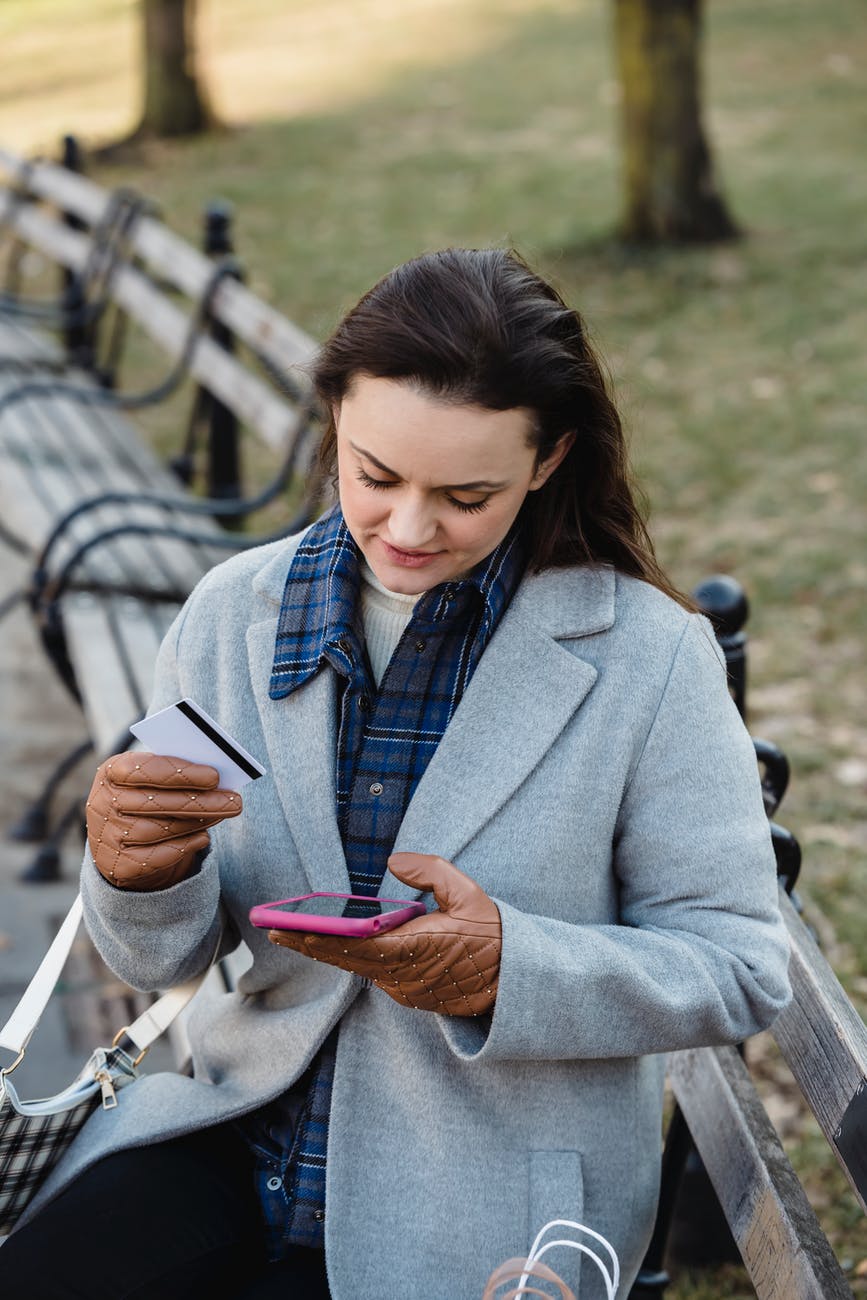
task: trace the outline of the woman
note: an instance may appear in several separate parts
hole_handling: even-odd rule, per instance
[[[664,1052],[697,1044],[737,1041],[768,1025],[787,1000],[787,943],[776,905],[775,871],[751,743],[728,696],[724,669],[709,626],[673,590],[658,566],[632,497],[621,425],[579,315],[512,254],[454,250],[421,257],[384,277],[343,320],[317,360],[316,385],[332,417],[321,454],[338,481],[339,506],[301,536],[232,559],[205,577],[177,619],[160,653],[153,709],[189,695],[268,765],[271,774],[239,797],[215,790],[215,772],[135,753],[101,767],[91,795],[83,889],[90,931],[109,965],[135,987],[165,987],[189,977],[242,937],[254,958],[236,993],[198,1006],[190,1025],[196,1077],[150,1076],[120,1095],[117,1110],[95,1114],[0,1257],[0,1280],[19,1277],[41,1296],[90,1294],[43,1278],[61,1248],[67,1274],[112,1265],[112,1291],[124,1295],[334,1296],[334,1300],[476,1300],[494,1264],[521,1251],[549,1218],[575,1218],[606,1234],[620,1254],[626,1296],[648,1240],[657,1195]],[[252,904],[316,890],[425,899],[434,912],[379,940],[338,941],[254,930],[246,917]],[[599,1285],[586,1269],[581,1300]],[[577,1288],[576,1262],[562,1270]]]

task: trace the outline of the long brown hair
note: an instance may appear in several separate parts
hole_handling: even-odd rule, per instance
[[[548,458],[563,434],[574,433],[571,450],[541,489],[528,493],[520,514],[530,567],[536,570],[605,560],[622,572],[643,579],[690,608],[692,603],[675,590],[658,564],[642,514],[636,504],[623,428],[601,363],[588,338],[583,319],[513,251],[452,249],[423,255],[396,268],[376,284],[343,319],[319,353],[312,375],[327,413],[338,407],[358,375],[406,380],[441,400],[496,410],[527,408],[534,416],[530,437],[539,464]],[[336,469],[336,429],[329,417],[321,449],[322,470],[333,477]]]

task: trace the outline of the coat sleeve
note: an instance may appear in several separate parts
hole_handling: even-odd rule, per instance
[[[221,912],[219,872],[214,852],[204,857],[197,873],[163,891],[143,892],[116,889],[98,873],[88,848],[85,853],[80,881],[86,925],[97,949],[110,968],[131,987],[147,990],[170,987],[195,976],[210,964],[220,939],[220,953],[231,951],[238,943],[238,934]],[[175,619],[164,640],[157,660],[154,693],[149,712],[161,709],[184,695],[179,679],[177,652],[179,639],[194,593]]]
[[[768,1025],[789,1000],[787,936],[778,907],[775,865],[752,743],[730,698],[715,642],[704,619],[690,618],[673,659],[667,682],[620,808],[612,858],[620,895],[619,924],[577,925],[523,912],[500,902],[503,930],[502,964],[495,1010],[486,1022],[440,1017],[441,1030],[457,1056],[492,1060],[625,1057],[741,1040]]]

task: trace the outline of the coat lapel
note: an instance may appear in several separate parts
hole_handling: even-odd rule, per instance
[[[395,849],[433,852],[452,860],[529,776],[576,712],[597,678],[596,668],[561,645],[551,632],[557,628],[560,637],[571,638],[604,629],[613,621],[613,574],[591,570],[582,590],[583,608],[576,607],[575,572],[571,571],[571,591],[564,589],[562,574],[529,580],[516,597],[482,657],[465,694],[413,796],[396,841]],[[420,896],[388,874],[382,890],[400,898]]]
[[[333,671],[320,672],[286,699],[273,701],[268,694],[278,619],[270,618],[252,625],[247,632],[248,657],[253,687],[277,791],[293,838],[313,891],[350,892],[349,876],[336,818],[335,772],[337,679]]]

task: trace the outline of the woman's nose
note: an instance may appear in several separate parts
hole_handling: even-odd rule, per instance
[[[434,539],[437,527],[435,513],[428,502],[413,495],[394,502],[389,517],[389,541],[398,548],[405,550],[421,550]]]

